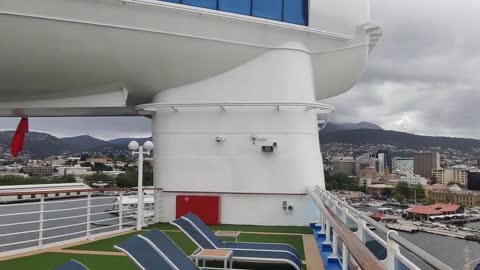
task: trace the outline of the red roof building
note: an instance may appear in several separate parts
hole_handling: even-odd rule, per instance
[[[463,208],[459,205],[453,204],[447,204],[437,203],[432,205],[426,206],[416,206],[409,209],[407,211],[410,215],[414,215],[414,217],[418,217],[422,219],[431,216],[454,214],[458,213]]]

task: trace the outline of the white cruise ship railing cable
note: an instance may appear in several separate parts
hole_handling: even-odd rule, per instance
[[[352,269],[352,265],[361,269],[384,269],[393,270],[408,269],[423,270],[428,269],[449,270],[453,269],[422,249],[403,238],[395,230],[390,230],[364,213],[353,208],[346,202],[341,200],[322,188],[317,187],[309,190],[309,194],[317,206],[319,221],[315,226],[316,238],[319,242],[320,250],[323,254],[324,250],[329,248],[327,260],[323,262],[328,266],[329,263],[340,264],[342,270]],[[377,242],[385,249],[386,255],[384,259],[379,259],[373,255],[366,246],[367,240],[372,240]],[[372,268],[372,259],[384,267],[382,268]],[[378,234],[368,227],[377,229]],[[350,225],[356,226],[356,230],[354,230]],[[357,247],[359,242],[362,247]],[[374,267],[379,267],[377,263]]]

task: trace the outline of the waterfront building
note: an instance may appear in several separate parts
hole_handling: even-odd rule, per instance
[[[431,217],[436,216],[447,215],[451,215],[461,213],[464,208],[457,204],[434,203],[436,204],[425,206],[415,206],[407,210],[408,215],[415,220],[427,220]]]
[[[77,196],[83,196],[87,195],[87,192],[92,190],[89,186],[82,183],[64,183],[60,184],[48,184],[26,185],[20,185],[0,186],[0,192],[5,194],[10,193],[21,193],[21,195],[12,195],[0,196],[0,203],[9,202],[31,200],[36,200],[40,199],[40,193],[45,192],[49,192],[53,194],[48,195],[44,195],[45,198],[65,198]]]
[[[437,152],[431,152],[427,153],[415,153],[414,156],[414,173],[415,175],[419,175],[427,178],[431,178],[432,176],[432,170],[435,170],[440,168],[440,154]]]
[[[412,158],[395,157],[393,160],[393,171],[391,171],[398,174],[407,175],[413,175],[414,173],[414,159]]]
[[[50,166],[41,166],[35,165],[37,166],[26,166],[22,167],[23,174],[24,173],[33,176],[49,176],[53,175],[54,171],[54,168]]]
[[[464,190],[460,190],[457,188],[452,188],[452,187],[448,190],[426,190],[427,196],[440,203],[450,203],[459,204],[470,207],[475,207],[480,206],[480,192],[470,191]]]

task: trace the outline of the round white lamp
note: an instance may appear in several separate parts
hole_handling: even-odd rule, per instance
[[[149,141],[145,141],[147,142],[144,142],[143,146],[144,150],[148,151],[148,152],[153,150],[154,149],[154,145],[153,142]]]
[[[139,143],[135,141],[131,141],[128,145],[128,149],[131,151],[135,151],[139,149]]]

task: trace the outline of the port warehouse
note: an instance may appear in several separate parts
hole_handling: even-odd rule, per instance
[[[43,195],[45,199],[56,199],[73,197],[82,196],[86,196],[90,192],[94,190],[86,184],[80,183],[65,183],[63,184],[49,184],[27,185],[20,185],[0,186],[0,203],[10,203],[23,201],[38,200],[42,197],[40,196]]]

